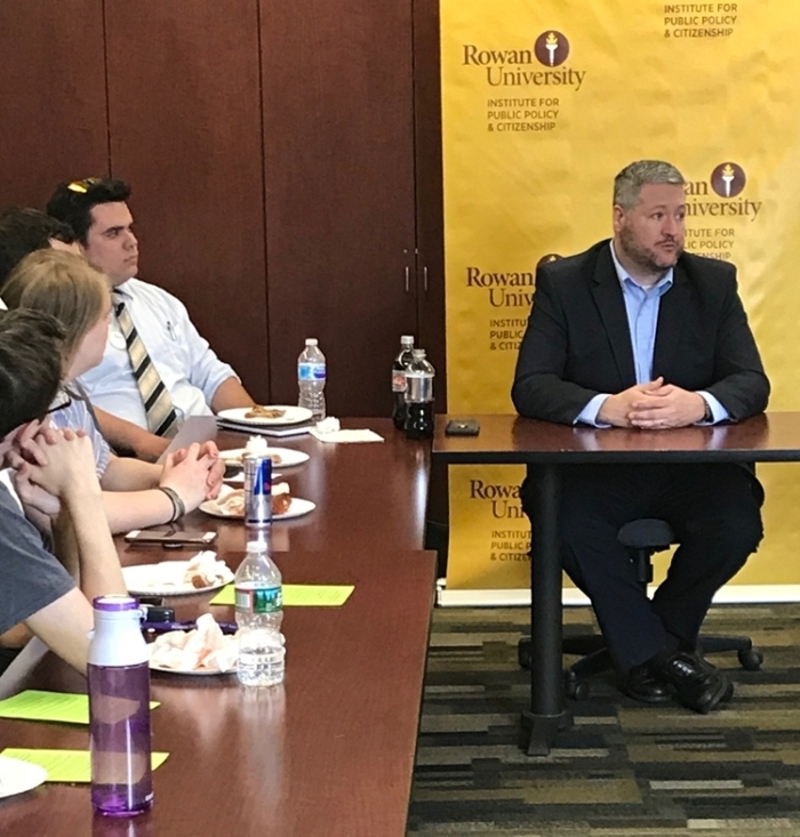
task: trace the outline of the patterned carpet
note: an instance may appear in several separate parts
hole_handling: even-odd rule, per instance
[[[517,640],[526,630],[530,613],[524,608],[472,609],[437,609],[434,614],[408,835],[497,835],[503,837],[612,837],[619,835],[761,837],[800,835],[800,605],[716,606],[705,620],[708,633],[747,633],[766,655],[760,672],[741,670],[733,653],[709,658],[729,673],[737,688],[731,705],[704,717],[677,706],[644,707],[618,693],[612,675],[595,675],[589,700],[568,703],[574,714],[574,727],[561,733],[549,757],[528,757],[517,747],[519,714],[529,701],[529,674],[516,666]],[[592,625],[591,611],[572,607],[564,613],[567,626]]]

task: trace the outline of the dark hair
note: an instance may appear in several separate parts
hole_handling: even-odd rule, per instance
[[[18,427],[44,415],[55,397],[62,379],[62,342],[64,333],[59,323],[50,315],[27,309],[20,309],[12,311],[0,310],[0,440]]]
[[[125,202],[131,194],[131,186],[120,179],[89,177],[81,180],[76,180],[59,184],[53,193],[46,207],[48,214],[70,225],[79,241],[86,246],[88,232],[93,222],[91,210],[94,206],[103,203]]]
[[[67,244],[75,242],[74,232],[69,225],[36,209],[12,207],[0,212],[0,288],[1,290],[10,272],[23,257],[36,250],[49,248],[51,240],[55,239]]]

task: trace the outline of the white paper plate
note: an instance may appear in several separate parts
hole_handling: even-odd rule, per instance
[[[219,418],[245,425],[255,425],[278,426],[295,424],[306,421],[312,418],[311,410],[297,406],[287,405],[262,405],[270,409],[283,410],[285,414],[278,418],[245,418],[251,408],[237,408],[222,410],[217,414]]]
[[[195,588],[192,584],[180,581],[190,561],[165,561],[154,564],[147,564],[123,567],[122,572],[129,593],[135,595],[150,595],[173,596],[196,594],[218,589],[229,583],[234,578],[234,573],[226,566],[225,581],[203,588]]]
[[[273,459],[273,467],[285,468],[299,465],[304,463],[310,459],[309,455],[303,451],[270,446],[268,449],[269,453],[275,455],[280,458],[280,462]],[[220,456],[226,463],[241,464],[241,457],[245,452],[245,448],[238,448],[220,451]]]
[[[273,521],[281,521],[300,517],[309,513],[316,508],[316,504],[312,501],[305,499],[292,496],[289,508],[285,513],[277,515],[273,515]],[[243,515],[229,513],[221,509],[215,500],[210,500],[204,502],[199,506],[200,510],[212,516],[230,519],[243,519]]]
[[[46,781],[48,776],[47,770],[39,765],[21,760],[0,755],[0,798],[7,797],[26,792],[40,785]]]
[[[194,669],[190,670],[182,669],[166,668],[155,665],[151,662],[148,667],[153,671],[162,673],[185,676],[222,676],[235,675],[238,669],[235,667],[226,671],[202,669]]]

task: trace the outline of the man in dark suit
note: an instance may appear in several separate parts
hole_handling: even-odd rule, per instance
[[[625,168],[615,179],[613,214],[614,237],[578,255],[552,262],[538,269],[533,308],[519,354],[512,397],[520,415],[562,423],[658,429],[741,420],[765,410],[770,388],[738,293],[734,266],[683,252],[686,207],[685,181],[676,167],[660,161],[638,161]],[[559,523],[563,567],[576,584],[590,597],[612,657],[623,676],[622,691],[649,704],[673,699],[701,713],[732,697],[732,684],[702,657],[696,647],[697,634],[715,592],[740,569],[763,537],[760,510],[764,492],[752,472],[733,464],[712,465],[588,466],[565,471]],[[670,523],[680,542],[666,577],[650,602],[616,533],[623,524],[642,517],[659,517]],[[522,486],[523,508],[532,516],[531,476]]]

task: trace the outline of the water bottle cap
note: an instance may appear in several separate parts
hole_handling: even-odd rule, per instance
[[[268,547],[266,543],[262,540],[251,540],[246,543],[246,552],[264,552],[268,551]]]
[[[414,348],[413,351],[413,358],[416,360],[424,359],[426,356],[426,350],[421,348]]]
[[[139,605],[136,599],[126,595],[114,594],[95,597],[93,600],[93,606],[95,610],[106,612],[113,612],[134,611],[139,609]]]
[[[307,338],[305,341],[305,345],[308,346],[317,346],[318,342],[317,338]]]
[[[411,335],[402,335],[401,338],[401,345],[407,347],[413,347],[414,341],[414,337]]]

